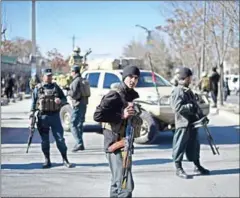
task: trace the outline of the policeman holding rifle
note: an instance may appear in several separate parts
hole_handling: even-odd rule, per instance
[[[68,168],[72,167],[72,164],[69,163],[67,156],[67,148],[64,137],[63,133],[64,133],[62,125],[60,119],[59,113],[61,106],[65,104],[67,100],[64,94],[57,84],[52,82],[52,69],[45,69],[43,72],[43,82],[38,84],[34,89],[32,97],[32,103],[30,117],[31,119],[34,115],[36,110],[39,110],[38,116],[38,120],[37,127],[41,137],[42,141],[41,145],[43,154],[44,154],[45,160],[44,165],[43,163],[43,168],[50,168],[52,164],[50,160],[50,148],[49,135],[50,127],[56,141],[57,147],[61,154],[62,155],[63,163]]]
[[[184,67],[179,70],[178,77],[178,83],[174,88],[171,95],[171,106],[175,114],[175,124],[176,130],[174,134],[173,141],[173,159],[175,163],[176,171],[176,175],[182,178],[187,179],[191,177],[186,174],[182,166],[182,159],[185,152],[188,160],[194,163],[195,167],[194,172],[198,174],[206,175],[210,173],[210,171],[204,168],[200,163],[200,145],[198,137],[198,129],[191,125],[195,122],[199,120],[199,116],[197,115],[199,110],[195,105],[197,104],[196,98],[194,94],[189,87],[192,79],[192,71],[188,68]],[[208,122],[207,117],[204,122]]]

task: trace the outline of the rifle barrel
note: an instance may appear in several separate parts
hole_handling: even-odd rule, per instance
[[[207,135],[207,138],[210,146],[214,156],[215,155],[217,154],[220,155],[219,151],[216,145],[210,132],[209,131],[208,126],[207,128],[206,124],[204,124],[204,129]]]

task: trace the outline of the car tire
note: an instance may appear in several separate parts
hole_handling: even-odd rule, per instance
[[[156,122],[152,116],[147,112],[143,110],[140,116],[142,118],[143,122],[143,124],[141,128],[140,137],[136,138],[135,138],[134,142],[138,144],[142,144],[151,143],[154,139],[156,135],[158,132],[158,126]]]
[[[71,119],[72,109],[70,105],[68,104],[66,105],[65,105],[61,108],[60,113],[60,118],[64,131],[69,132],[71,131]]]

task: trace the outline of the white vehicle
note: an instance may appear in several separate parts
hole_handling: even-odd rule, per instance
[[[225,76],[225,81],[228,81],[228,85],[231,92],[232,90],[234,93],[238,93],[239,91],[239,82],[240,84],[239,79],[239,75],[225,75],[224,78]]]
[[[136,102],[140,104],[143,110],[141,116],[143,123],[141,132],[141,136],[134,141],[137,143],[143,143],[150,142],[155,136],[159,131],[174,130],[174,114],[170,108],[169,97],[173,88],[171,84],[165,79],[161,76],[155,73],[156,77],[157,86],[160,94],[160,107],[158,104],[158,98],[156,93],[156,89],[152,81],[152,75],[151,71],[145,70],[141,70],[141,74],[137,85],[135,89],[139,94],[140,98],[136,99]],[[93,115],[95,111],[97,105],[99,104],[102,97],[109,92],[112,84],[116,83],[120,83],[122,80],[122,70],[88,70],[83,72],[82,76],[89,80],[91,91],[91,95],[87,109],[86,116],[86,123],[93,123]],[[61,110],[60,115],[62,122],[65,131],[69,131],[70,127],[70,117],[72,109],[71,105],[64,105]],[[199,103],[202,110],[205,115],[209,115],[209,104],[207,98],[203,95],[199,95]]]

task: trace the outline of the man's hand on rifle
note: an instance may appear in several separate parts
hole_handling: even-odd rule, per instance
[[[209,123],[209,119],[206,117],[204,117],[202,121],[203,124],[206,125]]]
[[[126,119],[134,115],[135,115],[134,104],[132,103],[128,103],[128,105],[124,110],[122,114],[122,118],[125,119]]]

